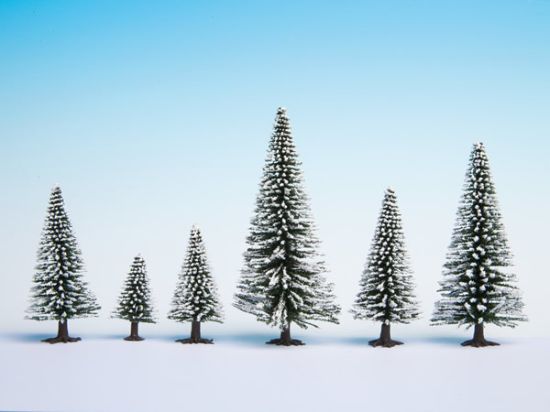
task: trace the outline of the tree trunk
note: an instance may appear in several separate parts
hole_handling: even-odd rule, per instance
[[[403,344],[402,342],[393,340],[391,338],[391,324],[384,322],[381,326],[380,338],[375,340],[370,341],[369,344],[374,347],[384,347],[389,348],[394,346]]]
[[[500,345],[495,342],[487,341],[484,336],[484,327],[483,323],[477,323],[474,327],[474,332],[473,339],[463,342],[461,346],[484,347],[491,346],[495,346]]]
[[[63,322],[58,322],[58,332],[57,337],[61,339],[66,339],[69,337],[68,326],[68,321],[66,320]]]
[[[291,341],[290,325],[286,326],[288,327],[283,328],[280,335],[280,340],[286,344],[289,344]]]
[[[277,339],[273,339],[265,343],[268,344],[273,344],[281,346],[294,346],[305,345],[302,341],[294,339],[291,338],[290,327],[290,323],[288,323],[281,331],[280,336],[281,337]]]
[[[176,342],[185,343],[185,344],[198,343],[210,344],[213,343],[213,339],[203,339],[201,336],[201,322],[193,318],[191,325],[191,333],[190,338],[176,340]]]
[[[125,338],[124,339],[124,340],[129,341],[140,341],[145,340],[141,337],[140,337],[138,332],[139,330],[139,322],[135,321],[131,321],[131,331],[129,336]]]
[[[197,342],[201,339],[201,324],[199,321],[195,320],[193,320],[191,326],[191,340],[193,340]]]
[[[76,342],[82,340],[78,336],[77,338],[73,338],[69,336],[68,327],[68,319],[58,320],[58,329],[57,336],[53,338],[44,339],[43,342],[52,343],[50,344],[59,343],[63,343]]]

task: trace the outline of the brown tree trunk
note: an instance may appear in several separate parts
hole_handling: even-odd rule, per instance
[[[484,327],[483,323],[477,323],[474,327],[474,332],[473,339],[465,341],[460,345],[465,346],[480,347],[495,346],[500,345],[495,342],[487,341],[484,336]]]
[[[68,327],[68,323],[66,319],[64,322],[58,322],[58,332],[57,337],[63,339],[67,339],[69,336]]]
[[[139,330],[139,323],[135,321],[131,322],[131,331],[129,336],[125,338],[124,339],[124,340],[129,341],[140,341],[145,340],[141,337],[140,337],[138,332]]]
[[[391,338],[391,325],[384,322],[381,326],[380,338],[375,340],[370,341],[369,344],[374,347],[384,347],[389,348],[394,346],[403,344],[402,342],[393,340]]]
[[[294,339],[291,338],[290,327],[290,322],[288,325],[284,327],[281,331],[280,338],[276,339],[273,339],[265,343],[268,344],[273,344],[281,346],[294,346],[305,345],[302,341]]]
[[[201,324],[199,321],[195,320],[193,320],[191,326],[191,340],[197,341],[198,342],[201,338]]]
[[[287,344],[289,344],[291,341],[290,325],[286,326],[288,327],[283,328],[282,332],[281,330],[280,339],[281,341]]]
[[[191,333],[190,338],[184,339],[180,339],[175,342],[178,342],[187,344],[196,343],[200,343],[209,344],[213,343],[213,339],[203,339],[201,336],[201,322],[195,319],[193,319],[191,325]]]
[[[58,329],[57,336],[53,338],[44,339],[43,342],[52,343],[50,344],[59,343],[63,343],[76,342],[82,340],[79,337],[73,338],[69,336],[68,327],[68,319],[58,321]]]

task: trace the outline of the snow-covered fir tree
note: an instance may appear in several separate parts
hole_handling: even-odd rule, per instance
[[[324,275],[326,270],[318,252],[319,242],[303,185],[303,177],[285,108],[278,108],[256,204],[255,215],[252,220],[244,258],[245,262],[235,299],[234,306],[242,311],[253,314],[257,319],[281,330],[280,338],[267,342],[284,345],[297,345],[303,342],[291,339],[290,328],[292,323],[302,327],[315,326],[315,321],[338,323],[339,306],[334,302],[333,285],[327,281]]]
[[[134,259],[124,284],[123,289],[119,298],[117,307],[113,313],[113,317],[125,320],[130,321],[131,325],[131,334],[124,340],[133,341],[140,341],[144,339],[139,336],[139,323],[155,323],[153,305],[151,299],[151,295],[145,261],[139,254]]]
[[[96,316],[100,308],[83,277],[84,267],[80,250],[73,232],[71,223],[65,209],[61,189],[57,186],[52,189],[46,218],[37,255],[37,264],[31,291],[32,299],[27,318],[40,321],[49,320],[58,320],[58,333],[56,337],[43,340],[50,343],[65,342],[74,342],[81,339],[68,336],[68,319]]]
[[[201,233],[198,227],[194,226],[191,231],[186,257],[179,276],[179,281],[176,288],[168,318],[180,322],[191,322],[191,338],[178,340],[182,343],[213,343],[211,339],[201,339],[201,323],[207,321],[222,322],[223,318],[221,304],[218,298],[217,289],[211,274]]]
[[[360,283],[360,290],[356,298],[352,312],[355,319],[367,319],[382,323],[380,338],[369,342],[372,346],[391,347],[402,343],[391,339],[390,327],[394,323],[408,323],[419,316],[418,306],[414,296],[414,286],[405,245],[400,212],[397,205],[396,195],[392,189],[387,189],[384,198],[369,256],[366,263]]]
[[[507,268],[511,266],[511,254],[506,237],[490,172],[488,160],[483,143],[474,144],[465,181],[463,196],[458,210],[456,222],[444,269],[439,291],[443,297],[436,303],[432,320],[434,324],[452,324],[474,326],[473,340],[465,341],[462,345],[479,347],[496,345],[496,343],[487,341],[484,336],[484,324],[514,327],[520,321],[526,320],[522,312],[523,304],[516,283],[516,276]]]

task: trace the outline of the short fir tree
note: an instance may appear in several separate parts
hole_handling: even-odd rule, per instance
[[[223,319],[222,308],[218,298],[217,290],[207,260],[206,252],[201,233],[199,228],[194,226],[191,231],[186,257],[180,273],[178,284],[176,288],[168,318],[180,322],[191,322],[191,338],[176,340],[182,343],[213,343],[212,339],[202,339],[201,334],[201,323],[209,321],[222,323]]]
[[[66,212],[60,187],[56,186],[52,189],[46,218],[37,255],[37,264],[31,291],[31,305],[28,310],[27,318],[40,321],[49,320],[56,320],[58,324],[58,332],[56,337],[43,340],[48,343],[69,342],[76,342],[81,338],[70,337],[68,329],[68,319],[96,316],[100,308],[94,296],[83,279],[84,266],[80,250],[73,232],[72,225]]]
[[[112,317],[129,321],[131,324],[131,331],[129,336],[123,339],[129,341],[142,341],[143,338],[139,336],[139,323],[155,323],[153,305],[151,299],[151,295],[145,261],[139,254],[134,259],[124,284],[123,289],[119,298],[117,307],[113,313]]]
[[[280,338],[274,339],[266,343],[282,345],[299,345],[303,342],[291,338],[290,328],[293,323],[303,328],[315,325],[315,321],[338,323],[339,306],[334,303],[333,285],[326,280],[324,274],[326,270],[318,252],[319,242],[303,185],[301,167],[295,147],[287,114],[285,108],[279,108],[276,117],[256,204],[255,212],[247,239],[247,249],[244,255],[245,262],[235,299],[234,306],[242,311],[253,314],[258,320],[281,330]]]
[[[511,254],[503,226],[485,149],[482,143],[474,144],[465,181],[464,192],[457,214],[457,218],[439,289],[442,297],[436,304],[432,320],[433,324],[450,324],[474,326],[473,339],[463,342],[463,346],[483,347],[496,345],[498,343],[487,341],[484,336],[484,325],[489,324],[512,327],[516,326],[517,322],[527,320],[522,312],[523,304],[516,283],[516,276],[506,269],[511,266]]]
[[[369,342],[373,346],[392,347],[403,343],[391,339],[390,327],[392,323],[408,323],[419,316],[418,306],[413,293],[414,287],[406,250],[400,213],[398,209],[396,197],[393,190],[387,189],[383,200],[382,207],[368,259],[360,283],[360,290],[356,298],[352,312],[355,319],[367,319],[382,323],[380,338]]]

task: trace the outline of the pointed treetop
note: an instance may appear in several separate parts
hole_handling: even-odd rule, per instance
[[[51,188],[50,198],[57,197],[59,196],[60,197],[62,196],[62,192],[61,187],[57,184],[56,184]]]
[[[275,121],[275,128],[281,127],[281,126],[290,131],[290,121],[287,113],[287,109],[283,107],[279,107],[277,110]]]

